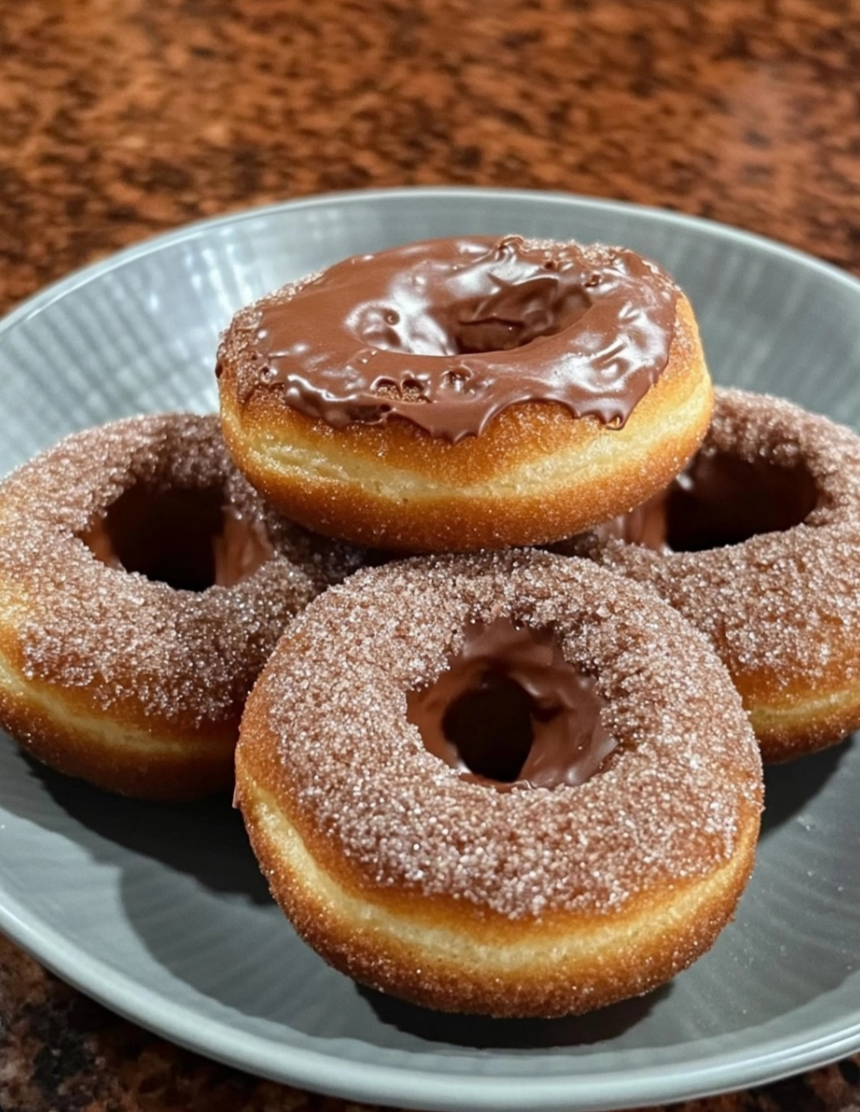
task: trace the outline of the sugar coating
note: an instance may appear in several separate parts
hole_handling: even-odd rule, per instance
[[[362,571],[313,602],[278,645],[251,698],[264,711],[265,729],[242,732],[243,761],[300,825],[322,834],[372,885],[452,898],[511,919],[538,918],[557,910],[609,915],[638,895],[708,874],[733,855],[740,821],[761,807],[761,765],[754,739],[728,675],[701,636],[646,590],[587,563],[539,552],[508,551],[469,557],[425,557]],[[406,718],[406,692],[432,683],[460,648],[467,625],[502,616],[526,627],[554,629],[568,663],[593,676],[605,701],[604,724],[619,744],[606,769],[581,785],[506,791],[468,781],[425,749],[418,731]]]
[[[241,706],[254,678],[289,620],[321,590],[348,574],[362,560],[359,551],[316,537],[272,513],[230,462],[214,415],[166,414],[132,418],[72,435],[11,474],[0,486],[0,613],[13,620],[20,669],[25,678],[44,680],[67,689],[87,689],[94,704],[106,710],[132,703],[146,715],[191,723],[212,722]],[[169,488],[222,492],[224,506],[264,529],[274,550],[274,557],[233,587],[213,586],[196,593],[101,563],[82,539],[116,499],[136,483],[154,492]]]
[[[786,469],[802,465],[812,478],[818,495],[816,505],[803,522],[787,530],[757,535],[742,543],[699,552],[659,553],[615,538],[604,540],[587,533],[568,549],[650,585],[709,637],[735,677],[756,674],[776,688],[829,686],[835,672],[846,682],[860,681],[860,593],[858,589],[858,558],[860,554],[860,438],[851,430],[781,399],[736,389],[717,388],[712,424],[703,446],[751,463],[761,460]]]

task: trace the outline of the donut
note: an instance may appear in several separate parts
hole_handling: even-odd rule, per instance
[[[123,794],[154,799],[189,799],[231,786],[233,756],[243,701],[264,661],[291,617],[329,584],[353,570],[358,554],[288,523],[269,510],[228,458],[215,416],[168,414],[127,419],[72,435],[11,474],[0,485],[0,725],[34,757],[60,771]]]
[[[505,1016],[556,1016],[580,1012],[649,991],[706,951],[733,913],[753,865],[762,799],[761,760],[737,693],[706,640],[650,592],[594,565],[537,551],[508,550],[494,553],[416,557],[363,571],[314,600],[283,637],[246,702],[237,749],[236,796],[256,855],[276,899],[301,937],[339,970],[380,991],[439,1010]]]
[[[473,550],[539,543],[564,537],[634,506],[664,486],[680,469],[704,437],[712,407],[712,389],[690,303],[664,271],[628,250],[504,236],[433,240],[354,257],[279,290],[237,313],[221,340],[216,367],[224,435],[238,467],[282,513],[318,532],[402,553]]]
[[[860,557],[860,439],[851,430],[781,399],[736,389],[717,388],[713,422],[702,448],[671,487],[629,516],[604,525],[561,546],[564,551],[588,556],[605,566],[651,586],[707,636],[726,665],[740,693],[767,762],[787,761],[837,742],[860,725],[860,605],[857,568]]]

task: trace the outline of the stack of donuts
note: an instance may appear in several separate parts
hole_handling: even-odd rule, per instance
[[[711,386],[690,302],[663,269],[626,249],[510,237],[431,240],[350,259],[287,286],[239,312],[222,338],[217,363],[221,418],[162,413],[77,433],[13,473],[0,487],[0,723],[36,759],[110,790],[151,799],[187,799],[231,787],[272,893],[299,934],[328,961],[360,982],[427,1007],[500,1016],[557,1016],[596,1008],[655,988],[703,954],[732,917],[753,868],[762,804],[762,761],[793,759],[838,741],[860,724],[860,611],[851,580],[860,537],[860,438],[783,400]]]

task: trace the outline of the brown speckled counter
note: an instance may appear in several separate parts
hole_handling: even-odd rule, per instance
[[[652,204],[712,218],[782,240],[860,274],[860,5],[855,2],[679,0],[314,0],[15,0],[0,9],[0,311],[71,270],[160,231],[215,213],[334,189],[411,184],[461,183],[555,189]],[[5,1112],[289,1112],[345,1110],[345,1102],[306,1095],[203,1060],[121,1021],[43,971],[9,942],[0,942],[0,1103]],[[688,1112],[846,1111],[860,1107],[860,1056],[834,1066],[752,1092],[683,1105]]]

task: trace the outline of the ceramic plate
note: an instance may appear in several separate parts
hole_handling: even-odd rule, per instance
[[[110,1007],[171,1039],[259,1075],[342,1096],[427,1109],[606,1109],[660,1102],[746,1086],[825,1062],[860,1047],[860,807],[860,747],[850,744],[768,775],[768,805],[757,869],[735,919],[708,955],[662,990],[641,1000],[570,1021],[516,1022],[444,1017],[400,1004],[364,990],[326,966],[297,939],[269,899],[237,817],[224,800],[183,808],[122,801],[36,768],[6,741],[0,747],[0,927],[42,962]],[[70,431],[133,412],[181,408],[209,411],[216,406],[213,368],[217,337],[238,307],[286,281],[350,255],[418,238],[464,233],[507,233],[623,243],[652,256],[674,273],[697,309],[714,379],[784,395],[860,428],[860,283],[810,258],[740,232],[663,212],[553,194],[459,189],[418,189],[327,196],[206,222],[144,244],[72,276],[23,305],[0,326],[0,464],[5,471]]]

